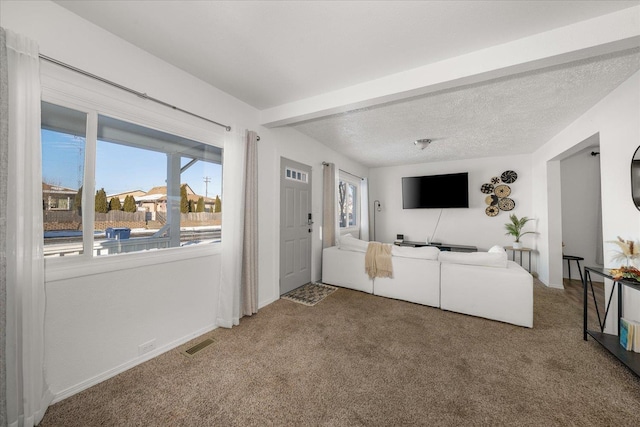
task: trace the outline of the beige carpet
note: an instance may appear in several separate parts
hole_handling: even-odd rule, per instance
[[[340,289],[312,308],[286,300],[277,301],[231,330],[219,329],[205,335],[216,342],[190,359],[179,352],[206,338],[202,337],[50,407],[41,426],[153,426],[312,425],[335,426],[456,425],[604,426],[640,426],[640,380],[593,341],[582,341],[581,309],[569,303],[563,291],[536,285],[534,329],[528,329],[352,291]]]

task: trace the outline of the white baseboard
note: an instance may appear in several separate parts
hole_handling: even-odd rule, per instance
[[[108,379],[113,377],[153,358],[173,349],[189,341],[194,338],[216,329],[219,325],[215,324],[203,328],[156,349],[139,357],[133,359],[116,367],[66,389],[54,394],[52,404],[63,400]]]
[[[217,325],[220,327],[229,329],[230,327],[231,329],[234,324],[233,319],[232,321],[228,321],[224,319],[218,318],[217,321]]]
[[[264,301],[260,302],[259,302],[258,306],[260,310],[261,309],[270,304],[280,299],[279,295],[278,297],[274,298],[270,298]]]

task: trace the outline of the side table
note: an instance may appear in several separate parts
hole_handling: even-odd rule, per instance
[[[608,268],[590,267],[584,267],[583,286],[583,338],[586,342],[590,336],[601,345],[626,366],[636,375],[640,377],[640,353],[624,349],[620,344],[620,319],[623,315],[623,294],[622,290],[623,286],[629,289],[640,291],[640,283],[634,280],[624,279],[614,279]],[[592,274],[612,281],[613,282],[606,307],[599,307],[596,298],[591,278]],[[610,312],[609,310],[617,290],[617,329],[616,334],[605,333],[604,331],[607,318]],[[598,319],[598,324],[599,330],[594,330],[588,329],[588,289],[590,288],[593,301]],[[601,316],[601,309],[604,309],[604,316]]]
[[[523,257],[523,253],[528,253],[528,266],[527,270],[530,274],[531,272],[531,254],[534,250],[530,248],[513,248],[512,246],[508,246],[504,248],[506,249],[504,250],[511,251],[512,251],[512,261],[516,262],[515,261],[515,256],[516,252],[519,252],[519,262],[522,267]]]

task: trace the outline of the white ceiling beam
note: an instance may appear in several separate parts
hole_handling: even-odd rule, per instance
[[[557,65],[640,46],[640,5],[571,25],[456,57],[334,91],[260,111],[261,125],[268,127],[282,126],[413,97],[451,88],[477,83],[509,75]]]

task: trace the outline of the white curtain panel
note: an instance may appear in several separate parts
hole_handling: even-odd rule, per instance
[[[362,178],[360,188],[361,199],[360,228],[360,239],[366,241],[370,241],[369,210],[368,178]]]
[[[7,281],[6,272],[6,238],[7,226],[6,222],[7,210],[8,149],[8,72],[6,64],[7,58],[5,30],[0,27],[0,388],[0,426],[7,426],[6,383],[6,285]]]
[[[323,163],[323,227],[322,232],[323,248],[335,246],[337,238],[338,227],[337,220],[337,190],[338,180],[337,176],[338,172],[334,163]]]
[[[241,290],[240,294],[241,316],[250,315],[258,312],[258,159],[257,134],[250,130],[247,134],[246,158],[245,167],[246,171],[245,176],[244,222]]]
[[[240,314],[240,289],[242,266],[244,227],[244,204],[246,141],[246,130],[238,131],[233,126],[231,131],[227,133],[224,142],[222,218],[222,240],[221,273],[217,325],[228,328],[239,324]]]
[[[8,120],[8,139],[1,142],[8,146],[7,193],[1,203],[6,204],[6,270],[1,274],[6,274],[6,423],[10,426],[33,426],[40,422],[53,397],[45,381],[44,366],[44,326],[45,304],[41,179],[40,114],[40,85],[38,47],[33,41],[6,30],[6,59],[0,59],[1,67],[7,67],[8,91],[8,114],[1,119]]]

